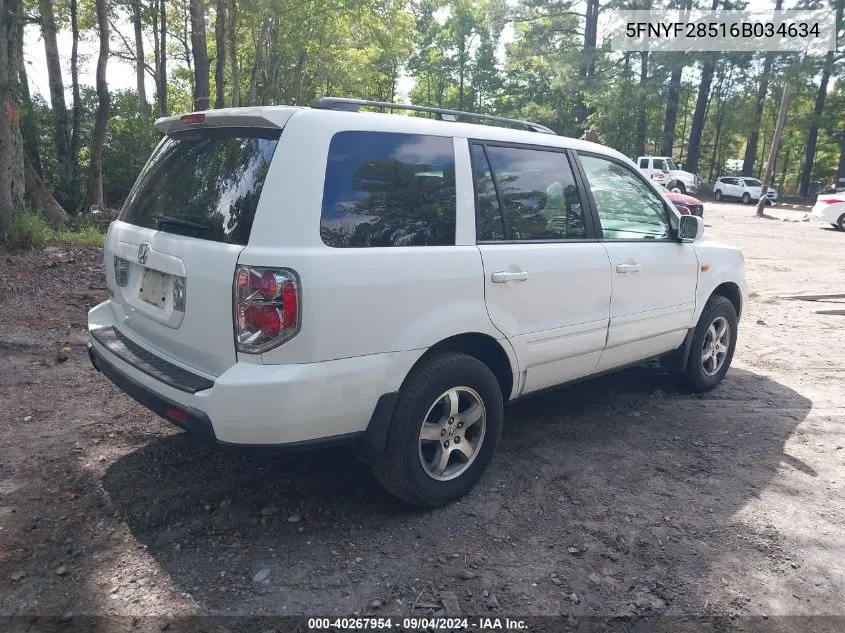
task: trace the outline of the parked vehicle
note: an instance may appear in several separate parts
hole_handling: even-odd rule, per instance
[[[638,168],[653,180],[666,186],[667,190],[682,194],[697,193],[699,186],[699,179],[697,175],[683,170],[676,165],[671,157],[642,156],[637,159]]]
[[[695,393],[717,387],[730,367],[746,293],[742,252],[703,236],[703,220],[676,214],[658,190],[622,154],[601,145],[557,136],[539,124],[496,119],[521,130],[457,122],[456,117],[491,118],[436,109],[438,120],[358,111],[360,107],[415,108],[327,97],[311,109],[279,106],[216,110],[157,120],[163,136],[106,237],[105,258],[109,299],[89,311],[90,355],[94,366],[132,397],[199,440],[230,445],[296,447],[351,441],[388,491],[417,506],[437,507],[468,493],[489,464],[502,432],[504,403],[539,390],[657,358]]]
[[[666,190],[664,195],[678,210],[683,215],[689,214],[703,217],[704,207],[703,202],[694,197]]]
[[[824,194],[819,195],[811,212],[811,215],[824,222],[829,223],[839,230],[845,231],[845,191],[840,193]]]
[[[761,197],[763,183],[757,179],[744,177],[719,177],[714,185],[714,196],[717,201],[728,198],[740,200],[742,203],[746,204],[752,201],[756,203]],[[766,204],[770,204],[776,201],[778,197],[778,193],[775,188],[769,187],[766,194],[767,198]]]

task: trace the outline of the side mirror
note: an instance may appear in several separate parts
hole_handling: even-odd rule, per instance
[[[679,222],[678,237],[681,242],[692,242],[700,238],[704,232],[704,222],[701,217],[692,215],[681,215]]]

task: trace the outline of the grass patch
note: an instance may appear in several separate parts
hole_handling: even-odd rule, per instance
[[[39,248],[48,245],[66,245],[90,247],[103,247],[105,235],[95,226],[85,226],[78,229],[72,229],[64,227],[56,228],[50,227],[41,215],[30,211],[24,211],[13,216],[6,234],[7,241],[14,247],[25,249]]]

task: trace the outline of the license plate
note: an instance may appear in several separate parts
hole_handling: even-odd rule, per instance
[[[145,269],[143,274],[141,286],[139,292],[139,298],[143,301],[158,308],[163,309],[166,303],[167,293],[170,286],[170,276],[166,274],[153,270]]]

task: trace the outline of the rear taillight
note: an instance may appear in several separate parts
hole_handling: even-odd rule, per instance
[[[116,286],[125,287],[128,283],[129,261],[114,255],[113,260]]]
[[[290,269],[270,269],[240,266],[236,270],[234,288],[234,313],[236,344],[238,351],[246,353],[261,353],[279,345],[290,339],[298,333],[300,327],[301,305],[301,290],[298,276]]]
[[[839,199],[828,199],[819,201],[825,204],[834,204],[841,203],[845,202],[845,200]]]
[[[185,312],[186,287],[186,280],[182,277],[174,277],[173,290],[173,307],[175,311]]]

